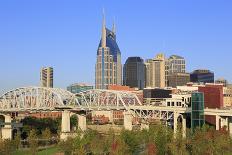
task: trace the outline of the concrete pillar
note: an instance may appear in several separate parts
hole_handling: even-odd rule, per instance
[[[133,126],[132,125],[132,116],[129,111],[124,111],[123,115],[124,113],[124,127],[126,130],[130,130],[131,131]]]
[[[12,139],[12,129],[11,125],[5,125],[2,129],[2,139]],[[10,115],[4,115],[5,119],[5,123],[11,123],[12,119]]]
[[[220,124],[220,116],[216,115],[216,125],[215,123],[216,127],[216,130],[219,130]]]
[[[182,120],[182,137],[185,138],[186,138],[186,117],[187,116],[183,115]]]
[[[228,126],[229,130],[228,128],[231,138],[232,136],[232,117],[229,117],[228,119],[229,123],[228,121]]]
[[[78,129],[82,130],[80,131],[85,131],[86,129],[86,116],[81,115],[77,115],[78,119]]]
[[[145,123],[141,123],[141,130],[149,130],[149,124]]]
[[[70,132],[70,112],[66,110],[65,109],[62,113],[62,119],[61,128],[61,132]]]
[[[227,132],[228,130],[228,117],[221,117],[221,128],[227,127],[226,128]]]
[[[178,119],[177,121],[179,114],[180,113],[174,112],[173,115],[174,115],[173,118],[173,123],[174,133],[174,137],[177,133],[178,121]]]

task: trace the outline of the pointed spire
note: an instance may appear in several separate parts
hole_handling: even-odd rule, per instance
[[[103,7],[103,15],[102,28],[102,32],[101,45],[102,47],[106,47],[106,33],[105,20],[105,12]]]
[[[116,30],[115,17],[113,23],[112,31],[114,34],[115,36],[116,34]]]

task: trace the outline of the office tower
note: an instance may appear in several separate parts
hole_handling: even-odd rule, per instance
[[[53,88],[53,68],[51,67],[43,67],[40,72],[40,79],[41,87],[49,87]]]
[[[143,59],[139,57],[129,57],[126,61],[124,65],[123,72],[123,84],[127,86],[134,87],[141,89],[143,89],[145,86],[145,67]]]
[[[173,55],[169,57],[168,60],[168,65],[167,63],[168,67],[168,70],[169,74],[174,73],[185,73],[186,69],[185,59],[182,57],[177,55]]]
[[[220,78],[214,81],[216,82],[214,83],[219,84],[223,84],[224,87],[227,87],[228,83],[228,81],[227,80],[223,78]]]
[[[146,68],[146,87],[157,87],[161,88],[165,87],[165,59],[164,54],[160,53],[162,54],[157,54],[155,58],[153,59],[148,59],[145,64]]]
[[[71,84],[71,85],[67,87],[67,90],[71,92],[72,93],[76,94],[77,93],[83,92],[93,89],[93,87],[94,86],[83,83],[74,83],[76,84]]]
[[[190,75],[190,80],[191,82],[202,83],[214,83],[214,73],[208,70],[204,70],[201,69],[193,71]]]
[[[171,82],[168,82],[168,76],[169,76],[174,73],[184,73],[186,72],[186,68],[185,59],[183,57],[176,55],[171,55],[167,60],[166,58],[165,65],[165,85],[167,86],[171,86],[167,84]]]
[[[168,80],[168,86],[171,87],[183,86],[186,85],[189,81],[190,83],[190,74],[188,73],[173,73],[169,74],[167,78]]]
[[[122,83],[122,72],[121,57],[121,53],[116,41],[116,37],[115,24],[113,24],[113,26],[112,31],[106,28],[105,23],[105,18],[103,15],[102,32],[101,41],[100,41],[97,52],[97,59],[95,67],[95,88],[98,89],[107,89],[109,85],[121,85]]]

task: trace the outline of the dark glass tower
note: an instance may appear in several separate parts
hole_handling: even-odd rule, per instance
[[[202,83],[214,83],[214,73],[208,70],[197,70],[193,71],[190,75],[190,80],[191,82]]]
[[[123,81],[124,85],[132,87],[136,87],[140,89],[143,89],[145,86],[145,67],[144,60],[142,58],[138,57],[129,57],[124,65],[123,72]]]
[[[114,23],[113,26],[112,31],[106,28],[105,23],[105,18],[103,17],[102,31],[102,35],[101,40],[98,47],[97,54],[97,60],[95,68],[95,88],[98,89],[107,89],[109,85],[121,85],[122,83],[122,72],[121,57],[121,53],[116,41],[116,36],[115,27]]]

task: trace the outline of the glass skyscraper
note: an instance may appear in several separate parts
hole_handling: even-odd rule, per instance
[[[112,31],[106,28],[105,23],[105,17],[103,17],[102,30],[102,35],[101,40],[98,47],[97,54],[97,60],[95,68],[95,88],[98,89],[107,89],[109,85],[121,85],[122,83],[122,70],[121,57],[121,53],[116,41],[116,37],[115,24],[113,24],[113,26]]]
[[[124,65],[123,72],[123,84],[127,86],[134,87],[141,89],[143,89],[145,86],[145,67],[144,60],[142,58],[138,57],[129,57],[126,61]]]

